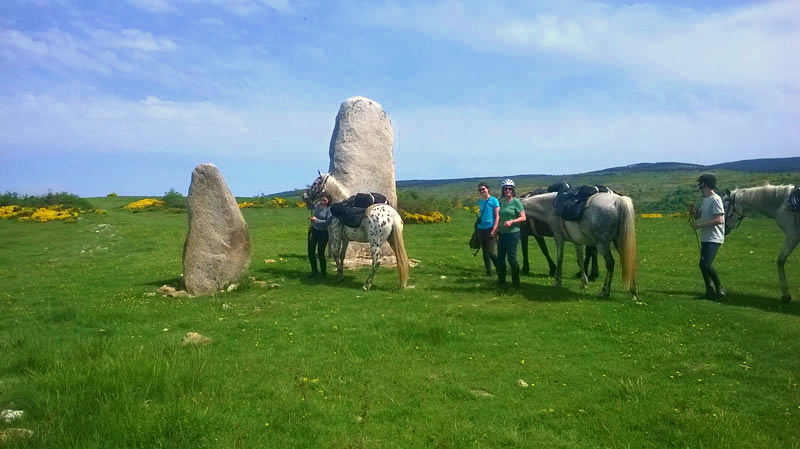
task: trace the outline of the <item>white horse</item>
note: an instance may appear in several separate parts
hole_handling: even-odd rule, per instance
[[[777,259],[777,269],[782,296],[782,300],[787,302],[791,300],[791,296],[785,272],[785,262],[800,241],[800,226],[798,213],[793,211],[788,201],[792,193],[795,189],[795,185],[765,185],[765,186],[737,189],[732,192],[726,189],[726,195],[723,199],[725,214],[725,233],[727,234],[737,227],[748,212],[754,211],[762,213],[774,219],[779,227],[785,234],[784,245]]]
[[[337,281],[341,281],[343,274],[343,264],[349,241],[369,243],[371,248],[372,264],[370,273],[363,286],[363,290],[369,290],[377,268],[379,264],[378,255],[382,244],[388,241],[395,255],[399,279],[399,288],[406,288],[409,272],[409,260],[405,249],[403,237],[403,223],[401,217],[394,208],[387,204],[374,204],[366,209],[365,215],[358,228],[346,227],[337,217],[332,217],[328,226],[329,234],[329,246],[337,268]],[[309,204],[315,201],[325,192],[329,195],[332,203],[344,201],[351,196],[350,192],[331,175],[321,172],[303,196]]]
[[[583,245],[596,245],[605,262],[607,272],[602,291],[603,296],[609,296],[615,262],[611,250],[611,241],[615,244],[620,255],[622,267],[622,282],[629,290],[634,300],[639,301],[635,282],[636,268],[636,251],[635,212],[630,198],[612,193],[599,193],[590,197],[579,221],[567,221],[556,215],[554,203],[557,193],[549,193],[521,199],[528,218],[534,218],[547,222],[552,229],[557,247],[557,260],[554,286],[561,286],[562,279],[563,253],[565,240],[575,244],[577,259],[581,272],[582,288],[587,288],[588,282],[583,261]]]

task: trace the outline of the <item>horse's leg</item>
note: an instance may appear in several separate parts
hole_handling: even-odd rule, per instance
[[[337,270],[337,281],[341,282],[343,279],[343,266],[347,248],[350,242],[342,235],[339,244],[338,255],[338,260],[336,260]],[[342,230],[342,234],[345,233]]]
[[[381,246],[381,242],[372,241],[370,242],[371,250],[372,264],[370,273],[362,288],[365,290],[370,290],[374,276],[379,265],[379,254]]]
[[[787,302],[791,300],[791,296],[785,272],[785,262],[800,241],[800,237],[791,237],[787,234],[784,243],[784,247],[777,260],[777,267],[781,291],[782,293],[781,300]]]
[[[522,261],[521,274],[527,274],[530,272],[529,261],[528,245],[529,235],[525,230],[520,230],[520,236],[522,255]]]
[[[598,249],[596,245],[587,245],[586,248],[586,260],[584,266],[584,271],[589,273],[589,264],[591,261],[591,273],[587,275],[590,282],[595,280],[599,277],[598,256]]]
[[[549,250],[545,241],[544,237],[540,236],[534,236],[535,239],[542,253],[547,260],[549,268],[549,275],[550,277],[554,276],[556,268],[555,264],[552,259],[549,253]]]
[[[588,286],[588,280],[584,268],[584,245],[574,244],[576,253],[577,261],[580,270],[579,272],[579,276],[581,280],[581,288],[586,289]]]
[[[556,240],[557,256],[556,268],[555,277],[553,284],[556,287],[561,287],[562,283],[563,256],[564,246],[564,239],[560,236],[556,236],[555,239]]]
[[[615,263],[612,252],[611,251],[610,242],[603,242],[596,247],[604,259],[607,272],[601,292],[602,296],[606,297],[610,296],[611,286]]]

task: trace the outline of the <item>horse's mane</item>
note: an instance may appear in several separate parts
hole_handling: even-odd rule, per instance
[[[549,191],[545,188],[538,188],[523,194],[519,195],[520,200],[521,199],[530,197],[546,193]]]
[[[735,196],[736,202],[752,209],[767,211],[773,211],[786,201],[795,187],[794,185],[767,185],[762,186],[737,189],[731,192],[731,196]]]
[[[342,185],[330,174],[325,174],[326,178],[323,190],[329,194],[331,198],[332,202],[339,202],[344,200],[350,197],[350,192]]]

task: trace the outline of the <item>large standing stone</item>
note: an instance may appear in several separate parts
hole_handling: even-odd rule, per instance
[[[338,112],[329,150],[330,162],[329,172],[353,194],[361,192],[367,193],[376,192],[385,195],[392,206],[397,206],[393,152],[393,131],[390,120],[379,103],[364,97],[352,97],[343,102]]]
[[[379,103],[364,97],[352,97],[342,103],[338,112],[329,148],[330,162],[329,172],[353,194],[362,192],[367,193],[375,192],[383,194],[393,207],[397,208],[397,202],[393,153],[393,131],[389,117]],[[346,268],[371,265],[371,256],[368,244],[350,242],[344,263]],[[388,244],[384,244],[380,254],[381,265],[386,266],[396,264],[393,253]]]
[[[189,228],[183,250],[184,280],[188,292],[194,295],[215,293],[227,285],[240,279],[246,272],[251,260],[251,245],[248,227],[234,197],[216,166],[212,164],[200,164],[193,171],[188,197],[188,210]]]

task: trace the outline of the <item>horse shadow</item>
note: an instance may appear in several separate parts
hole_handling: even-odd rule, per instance
[[[482,268],[471,268],[450,266],[447,274],[455,279],[462,285],[455,285],[452,281],[435,286],[429,287],[425,290],[431,290],[450,293],[456,293],[473,294],[479,292],[492,292],[504,296],[519,295],[528,301],[549,302],[566,302],[570,301],[604,299],[599,294],[599,290],[595,293],[588,290],[577,293],[573,290],[565,287],[557,287],[535,283],[525,282],[525,276],[521,277],[522,282],[519,288],[511,286],[510,271],[507,276],[506,285],[502,286],[498,285],[496,274],[489,276],[484,275]],[[527,278],[532,277],[546,279],[550,278],[547,274],[527,276]],[[475,286],[476,282],[480,285]]]
[[[264,276],[269,277],[281,278],[294,281],[306,285],[323,285],[330,287],[362,291],[362,287],[369,271],[369,267],[365,267],[354,270],[345,269],[341,282],[336,280],[336,269],[335,264],[329,260],[327,262],[327,275],[324,277],[314,277],[310,276],[310,268],[301,270],[282,264],[277,264],[259,269],[255,272]],[[396,275],[388,277],[386,285],[373,283],[370,291],[381,291],[390,292],[396,289],[397,280]],[[286,259],[292,258],[299,259],[307,259],[306,256],[294,254],[284,254],[277,256]],[[375,277],[382,273],[380,269]]]
[[[794,301],[788,302],[781,302],[778,297],[749,294],[743,294],[736,291],[727,290],[726,299],[717,301],[721,306],[738,307],[743,307],[761,310],[768,312],[781,313],[789,314],[795,316],[800,316],[800,302]],[[649,290],[653,292],[672,296],[677,298],[712,302],[708,300],[694,298],[700,293],[698,289],[694,291],[682,290]]]

